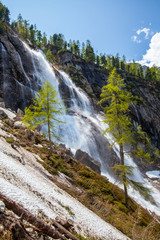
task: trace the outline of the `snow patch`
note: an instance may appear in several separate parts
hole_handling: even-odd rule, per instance
[[[160,178],[160,170],[153,170],[155,171],[150,171],[146,172],[146,175],[150,178]]]
[[[75,229],[81,234],[86,236],[90,235],[98,238],[102,238],[103,240],[120,239],[124,240],[129,239],[119,231],[111,225],[104,221],[94,213],[88,209],[75,199],[67,193],[58,187],[51,181],[49,180],[47,171],[36,161],[35,155],[27,151],[21,147],[16,150],[12,149],[12,147],[2,139],[0,139],[0,190],[1,192],[15,201],[22,204],[28,210],[37,215],[40,209],[44,214],[53,219],[57,216],[65,218],[73,218],[75,225]],[[18,156],[23,156],[25,162],[25,166],[10,155],[4,153],[4,151],[8,153],[14,154]],[[64,206],[68,207],[73,214],[71,215]]]

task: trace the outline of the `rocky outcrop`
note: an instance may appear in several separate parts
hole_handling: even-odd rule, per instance
[[[75,154],[75,157],[79,162],[84,164],[96,172],[100,174],[101,173],[100,169],[100,165],[101,165],[99,162],[92,158],[85,152],[81,151],[83,150],[78,149]]]
[[[88,63],[84,60],[68,51],[63,51],[58,54],[59,63],[70,75],[73,79],[77,85],[83,85],[79,87],[81,87],[92,96],[99,98],[101,91],[102,86],[105,85],[106,81],[108,75],[104,69],[96,65],[97,64]],[[77,80],[75,75],[78,75],[79,83]]]
[[[159,109],[160,103],[160,96],[159,92],[160,86],[160,82],[149,82],[141,79],[137,79],[126,76],[127,89],[131,91],[133,95],[137,96],[141,99],[136,105],[132,105],[131,110],[131,114],[133,121],[142,126],[143,131],[145,131],[150,138],[152,144],[160,149],[160,107]]]
[[[42,69],[37,60],[32,54],[31,50],[26,46],[12,30],[7,31],[4,35],[0,35],[0,98],[5,106],[9,107],[13,110],[17,110],[19,108],[22,110],[31,103],[31,100],[34,95],[34,91],[36,91],[40,88],[41,82],[38,78],[41,74]],[[133,76],[128,76],[123,73],[126,83],[126,87],[135,95],[143,99],[135,106],[131,106],[131,115],[135,124],[141,124],[143,130],[147,132],[148,136],[151,138],[151,142],[160,149],[160,112],[159,108],[160,104],[160,97],[159,95],[160,83],[151,83],[141,79],[137,79]],[[56,57],[57,61],[70,76],[77,86],[81,87],[88,95],[94,107],[99,111],[96,104],[100,95],[102,86],[105,84],[108,77],[106,70],[96,64],[88,63],[80,57],[77,56],[68,51],[59,51],[52,45],[51,51]],[[57,72],[56,74],[59,79],[59,84],[60,92],[67,107],[71,106],[71,96],[69,87],[65,85],[63,79],[59,77]]]
[[[143,130],[147,133],[151,140],[152,144],[160,149],[160,99],[159,91],[160,87],[160,82],[148,82],[143,79],[138,79],[133,76],[128,75],[123,72],[122,75],[125,80],[127,89],[133,93],[133,95],[137,96],[142,99],[135,105],[131,105],[131,116],[136,125],[139,124],[141,125]],[[80,87],[86,91],[91,96],[92,94],[92,101],[95,107],[99,98],[101,91],[102,86],[104,86],[108,77],[107,73],[104,69],[100,67],[95,64],[88,63],[79,57],[74,55],[70,52],[66,51],[62,51],[59,55],[59,62],[69,74],[73,80],[73,82],[75,78],[75,83],[79,84],[75,76],[79,74],[79,78],[78,78],[81,83]],[[88,83],[91,89],[88,92]]]
[[[17,108],[24,109],[26,105],[29,105],[34,94],[34,90],[37,90],[37,81],[39,80],[34,77],[34,64],[32,60],[32,57],[30,52],[26,50],[25,44],[21,41],[15,33],[10,31],[6,34],[0,36],[0,93],[0,97],[3,98],[6,107],[12,108],[13,110],[17,110]]]

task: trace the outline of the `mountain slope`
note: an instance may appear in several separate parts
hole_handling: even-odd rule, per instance
[[[15,202],[23,204],[24,207],[34,214],[37,215],[40,211],[48,217],[54,219],[58,216],[61,218],[73,218],[74,222],[74,227],[77,232],[85,236],[94,236],[95,238],[110,239],[129,239],[121,233],[110,225],[105,222],[91,211],[86,208],[79,202],[64,191],[58,187],[50,180],[51,176],[42,166],[38,161],[44,162],[39,156],[28,151],[24,148],[20,146],[12,145],[5,141],[4,136],[8,138],[8,137],[14,139],[17,143],[18,139],[17,138],[9,134],[3,130],[0,131],[1,136],[0,141],[0,150],[1,154],[0,161],[1,168],[0,185],[1,185],[0,190],[3,194],[11,198]],[[19,162],[22,158],[23,162]],[[1,123],[1,127],[3,127]]]
[[[73,78],[71,80],[65,72],[59,71],[55,65],[51,67],[41,52],[34,51],[27,46],[11,29],[0,37],[1,55],[0,59],[1,89],[1,95],[7,107],[10,107],[15,110],[19,107],[22,109],[31,102],[31,99],[44,81],[49,78],[52,83],[55,84],[66,104],[69,108],[69,113],[64,116],[68,126],[63,128],[64,141],[67,147],[71,147],[73,153],[79,148],[84,151],[88,152],[91,156],[96,158],[101,164],[101,170],[105,173],[111,172],[109,167],[117,161],[117,157],[112,149],[108,150],[109,143],[106,143],[106,139],[102,138],[101,118],[94,109],[97,109],[96,104],[101,88],[105,82],[106,74],[102,68],[98,67],[94,64],[88,63],[69,52],[63,51],[55,54],[60,64],[70,75]],[[132,238],[133,234],[131,230],[133,227],[134,218],[133,217],[131,227],[129,217],[127,217],[128,211],[124,205],[123,197],[121,191],[117,188],[109,183],[103,182],[101,178],[97,175],[89,172],[73,162],[74,164],[70,166],[67,161],[70,161],[70,157],[64,157],[63,152],[68,150],[60,150],[56,149],[54,155],[51,160],[47,158],[47,151],[45,144],[41,150],[33,145],[33,141],[31,145],[27,142],[23,143],[28,145],[29,150],[42,155],[45,161],[43,164],[46,169],[55,174],[58,170],[68,175],[78,186],[84,189],[85,194],[79,194],[74,192],[73,195],[77,197],[89,207],[99,214],[106,220],[109,221]],[[157,91],[154,98],[150,90],[150,86],[146,85],[145,103],[140,104],[142,112],[145,112],[144,116],[144,120],[154,123],[154,128],[149,130],[150,126],[149,123],[146,131],[153,133],[154,141],[158,141],[159,136],[157,127],[155,123],[159,123],[158,111],[153,110],[153,106],[146,106],[150,101],[157,102],[156,108],[157,108],[159,100]],[[141,118],[137,108],[133,105],[131,113],[136,124]],[[145,83],[140,86],[134,78],[136,88],[131,88],[136,94],[140,92],[140,97]],[[143,217],[142,223],[138,224],[146,227],[152,218],[146,212],[147,216],[147,224]],[[25,142],[23,129],[17,132],[21,142]],[[135,210],[131,203],[131,210],[132,214],[141,212],[137,206]],[[158,209],[152,198],[152,209]],[[7,171],[2,175],[9,177]],[[107,205],[109,204],[114,205],[113,209]],[[146,206],[151,204],[145,201]],[[76,86],[80,86],[83,91]],[[1,145],[6,145],[3,141]],[[88,97],[84,92],[88,93]],[[103,188],[103,184],[107,189]],[[127,77],[125,74],[126,80],[127,83]],[[66,190],[69,187],[65,186]],[[108,207],[111,210],[107,211]],[[22,182],[18,180],[19,184]],[[134,194],[136,198],[138,195]],[[126,214],[123,215],[121,211]],[[85,197],[87,200],[85,203]]]
[[[17,203],[21,203],[24,207],[37,216],[41,213],[44,216],[54,219],[58,216],[63,219],[72,219],[74,223],[74,228],[76,232],[88,238],[117,239],[128,239],[124,235],[93,213],[92,211],[96,212],[100,216],[122,230],[130,237],[138,240],[145,236],[145,239],[158,239],[159,235],[160,226],[156,220],[146,211],[141,207],[132,201],[129,210],[125,209],[123,192],[117,187],[111,184],[103,177],[80,164],[73,158],[62,148],[54,144],[54,152],[51,158],[48,160],[49,148],[49,144],[47,140],[39,138],[39,133],[30,132],[24,128],[23,124],[15,119],[15,114],[3,108],[0,116],[4,116],[3,112],[4,110],[11,119],[5,119],[1,121],[0,138],[0,162],[1,166],[0,179],[0,192],[9,197]],[[88,207],[92,210],[91,212],[73,197],[77,198]],[[66,189],[68,193],[61,189]],[[60,189],[57,185],[61,187]]]

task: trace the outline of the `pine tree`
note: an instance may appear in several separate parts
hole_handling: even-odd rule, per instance
[[[128,193],[127,188],[129,184],[146,196],[148,196],[147,190],[141,183],[133,181],[130,177],[132,173],[133,168],[131,166],[125,165],[124,158],[124,144],[130,144],[135,145],[133,133],[134,131],[129,115],[129,107],[133,101],[133,97],[130,92],[128,92],[125,88],[124,80],[116,72],[116,68],[114,68],[111,73],[108,79],[108,84],[102,88],[101,99],[98,104],[106,104],[103,108],[105,114],[105,118],[104,122],[107,124],[104,133],[108,133],[112,134],[114,142],[113,145],[117,142],[119,147],[120,163],[114,166],[115,172],[119,174],[119,178],[122,182],[124,187],[125,197],[125,201],[127,207],[128,205]],[[142,153],[143,156],[143,150]]]
[[[56,138],[60,138],[56,134],[56,130],[57,124],[62,123],[62,122],[59,118],[60,114],[62,114],[64,110],[61,103],[57,97],[57,93],[55,89],[51,84],[50,82],[46,81],[36,95],[33,100],[33,104],[28,107],[25,108],[25,114],[22,120],[23,120],[24,124],[30,129],[34,129],[38,127],[39,126],[47,126],[46,137],[47,135],[50,142],[50,150],[52,145],[51,142],[52,136]]]
[[[82,42],[81,55],[82,58],[86,57],[85,56],[85,44],[86,43]]]
[[[47,44],[47,36],[45,32],[43,33],[42,42],[42,48],[45,48]]]
[[[94,63],[95,61],[95,54],[92,46],[91,45],[90,41],[88,39],[86,42],[85,56],[85,60],[88,62]]]

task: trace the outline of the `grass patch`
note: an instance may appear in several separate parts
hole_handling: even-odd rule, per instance
[[[154,221],[153,217],[148,213],[148,211],[142,208],[140,214],[138,215],[138,210],[140,206],[134,201],[130,199],[129,204],[129,208],[126,208],[124,198],[124,192],[116,186],[112,184],[104,177],[91,170],[84,165],[73,159],[69,155],[69,158],[66,157],[65,149],[61,148],[57,145],[53,143],[53,153],[50,158],[48,157],[49,149],[48,151],[49,143],[46,139],[42,139],[41,144],[44,148],[39,148],[35,146],[25,138],[24,131],[20,130],[15,133],[20,142],[24,142],[28,150],[37,154],[41,157],[44,162],[40,162],[49,173],[53,175],[53,179],[51,178],[58,186],[66,191],[71,195],[79,200],[79,201],[98,215],[103,219],[108,222],[121,231],[129,237],[132,238],[133,231],[138,237],[137,239],[134,235],[134,240],[138,240],[142,239],[147,240],[160,240],[160,224]],[[54,177],[59,171],[65,174],[71,178],[72,187],[58,182]],[[69,207],[62,205],[70,215],[70,216],[74,216],[74,214]],[[12,132],[13,136],[15,134]],[[137,214],[139,217],[137,219]]]
[[[12,144],[14,143],[14,139],[11,137],[7,137],[6,140],[7,143]]]
[[[69,214],[69,215],[73,217],[74,216],[76,215],[72,212],[72,211],[70,207],[68,206],[63,205],[59,200],[58,203],[58,204],[64,208],[65,210],[66,208],[66,210]]]

